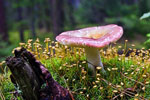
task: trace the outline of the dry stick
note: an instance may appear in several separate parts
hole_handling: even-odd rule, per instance
[[[116,87],[112,85],[112,89],[113,88],[119,91],[120,93],[121,91],[116,88]],[[107,81],[108,80],[102,79],[100,80],[102,80],[107,84],[109,85]],[[130,95],[126,93],[126,95],[129,95],[130,97]]]
[[[138,83],[142,85],[143,87],[144,85],[144,84],[133,79],[126,76],[122,73],[120,72],[122,76],[123,76],[127,78],[132,81],[136,82],[136,85]],[[134,88],[135,90],[135,85]]]
[[[3,66],[0,66],[0,68],[2,72],[3,74],[4,72]]]
[[[5,100],[5,98],[1,91],[1,88],[0,91],[0,96],[2,100]]]
[[[0,96],[2,100],[3,100],[2,94],[0,92]]]
[[[144,86],[144,84],[135,80],[130,78],[126,76],[122,73],[120,72],[122,76],[123,76],[129,79],[130,80],[140,84],[143,86]],[[146,98],[139,96],[141,98],[145,100],[148,100]],[[129,91],[128,90],[128,92],[129,92]]]
[[[110,100],[114,100],[119,96],[120,96],[121,93],[119,94]]]
[[[138,77],[138,81],[140,79],[143,74],[144,76],[144,74],[148,71],[143,69],[142,71],[145,71],[139,75],[141,75],[141,76]]]
[[[114,100],[119,96],[120,96],[120,94],[124,94],[127,92],[127,89],[124,90],[119,94],[118,95],[111,99]],[[130,95],[128,94],[126,94],[126,95]]]
[[[67,89],[71,90],[70,89],[64,77],[63,78],[67,88]]]
[[[120,92],[121,92],[118,96],[122,93],[127,95],[131,97],[135,97],[131,95],[130,94],[133,94],[133,95],[135,94],[129,91],[126,91],[129,89],[126,89],[123,91],[118,90],[115,86],[112,85],[112,89],[113,88],[119,91]],[[102,79],[100,80],[102,80],[107,84],[109,85],[107,81],[108,80]],[[139,97],[145,100],[148,100],[142,97]],[[127,93],[131,93],[129,94]],[[114,100],[113,98],[112,100]]]
[[[130,80],[140,84],[144,86],[144,84],[133,79],[126,76],[122,73],[120,71],[121,75]]]
[[[134,88],[135,89],[138,83],[135,83]],[[140,80],[141,79],[142,75],[141,76],[141,77],[139,75],[138,80]],[[146,73],[145,70],[144,73]],[[144,75],[144,74],[143,73],[143,75]],[[144,84],[144,86],[145,86],[145,85]]]

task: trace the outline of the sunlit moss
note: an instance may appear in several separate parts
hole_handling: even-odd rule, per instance
[[[88,68],[85,52],[83,48],[75,47],[71,47],[62,45],[57,42],[53,41],[48,38],[46,38],[44,42],[46,43],[42,46],[38,38],[35,42],[31,40],[31,39],[26,42],[28,43],[20,43],[20,47],[25,47],[25,48],[33,53],[37,59],[41,61],[48,69],[51,73],[55,80],[60,84],[71,91],[73,94],[76,100],[83,98],[82,99],[82,100],[92,98],[99,99],[99,95],[102,100],[106,99],[110,100],[116,98],[124,100],[130,99],[135,97],[139,99],[143,98],[150,99],[149,95],[147,94],[150,94],[150,81],[150,50],[147,50],[143,48],[140,50],[134,49],[135,45],[133,43],[130,48],[127,48],[127,44],[128,40],[125,40],[125,42],[124,47],[120,46],[115,43],[111,46],[101,49],[98,51],[100,52],[106,73],[105,74],[101,72],[101,68],[99,65],[96,69],[96,75],[97,76],[93,77],[91,72]],[[121,50],[121,53],[117,53],[120,52]]]

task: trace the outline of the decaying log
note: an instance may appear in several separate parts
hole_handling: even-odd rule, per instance
[[[7,65],[11,71],[12,75],[11,74],[11,79],[15,86],[17,84],[21,90],[23,94],[24,95],[22,95],[25,100],[74,100],[72,95],[69,91],[58,84],[52,77],[50,73],[45,67],[44,65],[39,62],[39,61],[35,59],[34,55],[25,49],[23,48],[19,49],[21,50],[15,50],[15,57],[8,57],[6,60]],[[46,86],[43,88],[40,87],[44,84],[46,83]]]

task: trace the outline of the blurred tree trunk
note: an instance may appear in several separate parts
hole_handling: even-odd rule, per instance
[[[75,0],[67,0],[68,12],[69,17],[69,21],[71,28],[74,28],[76,24],[75,21],[75,19],[73,15],[74,11],[74,6]]]
[[[51,5],[52,21],[53,28],[53,32],[55,35],[56,36],[60,34],[63,30],[64,26],[64,0],[50,0]]]
[[[140,0],[121,0],[121,3],[131,5],[138,2]]]
[[[138,2],[139,6],[139,13],[141,17],[144,13],[145,13],[150,11],[149,2],[148,4],[149,0],[139,0],[139,4]]]
[[[35,18],[36,17],[32,16],[31,21],[31,26],[32,38],[36,38],[36,37],[35,24]]]
[[[17,11],[17,20],[19,24],[18,29],[19,27],[19,33],[21,42],[24,42],[24,31],[23,24],[22,19],[23,21],[23,15],[22,14],[23,10],[21,6],[20,5],[20,0],[16,0],[17,4],[18,4]]]
[[[19,21],[21,25],[19,27],[20,39],[23,43],[24,41],[24,31],[22,23],[23,16],[22,15],[22,8],[20,7],[17,8],[18,14],[18,23]]]
[[[50,7],[50,3],[49,5],[50,1],[49,3],[50,0],[44,0],[44,1],[37,3],[36,6],[38,10],[37,15],[38,20],[37,18],[37,20],[38,28],[43,30],[44,28],[44,32],[50,32],[51,30],[51,14],[50,10],[51,12]]]
[[[36,10],[37,10],[36,5],[33,0],[32,5],[32,7],[30,9],[31,20],[30,23],[31,26],[30,26],[32,34],[32,38],[36,38],[36,32],[35,28],[36,16]]]
[[[43,18],[43,5],[44,7],[43,3],[37,3],[37,5],[36,6],[38,11],[37,16],[38,17],[37,20],[37,25],[38,29],[42,29],[44,27]]]
[[[2,40],[7,41],[8,41],[8,34],[7,29],[6,18],[5,14],[4,1],[6,0],[0,0],[0,34],[2,37],[1,36]]]
[[[51,24],[50,17],[51,17],[50,12],[50,8],[46,7],[45,8],[45,12],[46,18],[45,22],[46,26],[46,31],[50,32],[51,28]],[[48,17],[50,18],[47,18]]]

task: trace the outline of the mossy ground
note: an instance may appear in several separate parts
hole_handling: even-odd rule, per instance
[[[150,55],[149,50],[142,49],[140,50],[133,49],[134,45],[132,48],[126,48],[127,43],[125,41],[125,46],[123,47],[115,45],[113,46],[109,46],[105,48],[100,50],[101,57],[106,71],[106,73],[102,73],[101,68],[97,66],[96,75],[97,76],[92,76],[92,72],[88,69],[88,65],[86,60],[86,56],[83,48],[71,47],[64,46],[59,44],[59,43],[52,41],[51,41],[47,38],[45,41],[45,46],[40,44],[38,39],[33,44],[32,40],[29,40],[28,43],[24,44],[20,44],[20,46],[23,46],[32,52],[36,57],[39,60],[45,65],[52,75],[55,80],[61,85],[71,91],[74,96],[75,100],[111,100],[109,99],[116,100],[131,100],[150,99]],[[15,88],[10,81],[9,77],[10,73],[9,71],[4,70],[4,72],[0,77],[1,84],[0,88],[1,90],[0,95],[2,99],[3,95],[6,100],[10,100],[12,98],[17,98],[12,95],[12,93],[15,89]],[[127,57],[126,54],[128,50],[132,51],[132,53],[131,51]],[[123,51],[123,53],[118,55],[118,51]]]

